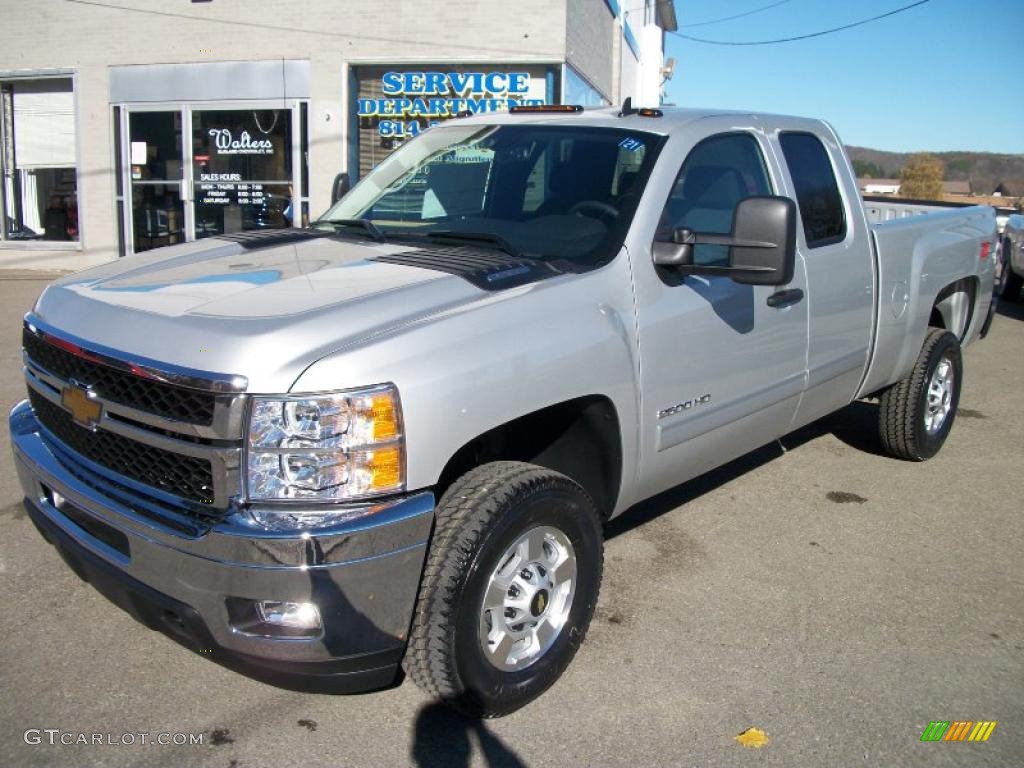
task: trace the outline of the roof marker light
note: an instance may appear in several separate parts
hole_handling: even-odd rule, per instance
[[[618,114],[619,117],[626,117],[635,114],[644,117],[653,117],[658,118],[663,117],[664,113],[660,109],[654,108],[633,108],[631,97],[626,97]]]

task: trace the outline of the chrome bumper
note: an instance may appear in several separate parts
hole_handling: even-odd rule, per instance
[[[434,498],[429,491],[375,505],[369,514],[339,526],[307,532],[268,532],[237,515],[193,535],[185,534],[95,490],[70,471],[50,449],[26,400],[13,408],[9,421],[16,467],[32,520],[77,572],[137,618],[211,658],[281,685],[313,689],[358,690],[387,684],[395,674],[404,649],[433,520]],[[270,637],[251,633],[233,625],[227,602],[231,598],[317,603],[324,629],[317,637]],[[322,686],[312,681],[329,679],[333,684]]]

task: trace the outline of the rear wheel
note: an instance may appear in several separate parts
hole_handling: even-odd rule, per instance
[[[516,710],[544,692],[565,670],[583,640],[596,604],[602,572],[603,543],[599,517],[592,501],[581,487],[562,474],[520,462],[493,462],[470,471],[448,489],[437,508],[434,538],[426,565],[404,665],[406,672],[423,690],[471,716],[496,717]]]
[[[879,417],[879,431],[884,449],[891,455],[909,460],[922,461],[934,456],[945,442],[955,418],[962,384],[962,362],[959,341],[955,335],[942,329],[930,329],[917,360],[907,377],[888,388],[881,395]]]

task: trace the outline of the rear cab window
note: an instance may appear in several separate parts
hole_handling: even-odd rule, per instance
[[[847,228],[845,208],[831,161],[825,147],[817,136],[804,132],[782,132],[778,138],[793,182],[807,247],[811,249],[841,242],[845,239]]]

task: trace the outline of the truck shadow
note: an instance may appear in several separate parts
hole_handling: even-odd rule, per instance
[[[471,736],[475,735],[484,763],[491,768],[525,768],[526,764],[519,756],[489,729],[483,720],[466,718],[440,703],[433,703],[423,707],[417,715],[414,740],[411,750],[412,763],[419,768],[457,768],[468,767],[471,763],[472,749]]]
[[[747,473],[780,457],[787,451],[797,448],[814,439],[831,434],[845,444],[860,451],[877,455],[885,455],[877,436],[878,403],[857,401],[844,408],[716,469],[640,503],[614,519],[605,528],[605,539],[610,539],[639,527],[665,513],[691,501],[732,481]]]

